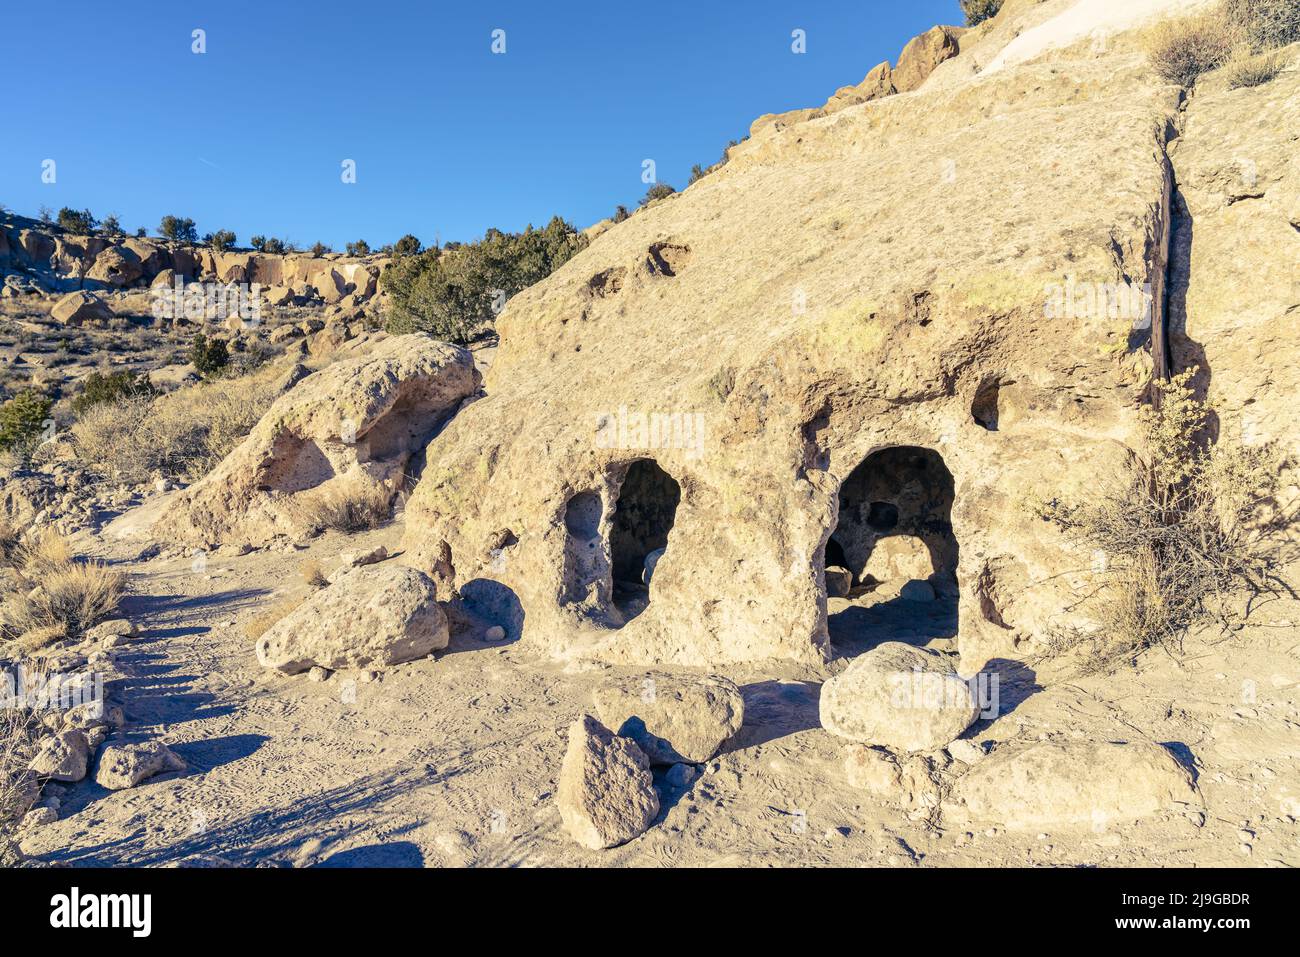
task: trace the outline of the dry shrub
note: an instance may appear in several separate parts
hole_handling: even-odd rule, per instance
[[[101,466],[113,479],[126,484],[143,484],[157,471],[194,481],[206,474],[250,432],[276,397],[276,376],[269,371],[248,377],[207,382],[154,398],[140,397],[93,406],[71,427],[79,455],[86,463]]]
[[[1300,41],[1300,4],[1293,0],[1224,0],[1223,17],[1255,50],[1271,49]]]
[[[1147,40],[1148,58],[1161,79],[1184,86],[1190,86],[1203,74],[1225,65],[1231,57],[1239,39],[1238,34],[1225,20],[1220,12],[1208,12],[1202,15],[1161,22],[1149,32]]]
[[[307,596],[302,596],[295,598],[282,600],[268,607],[257,614],[244,624],[244,632],[251,640],[256,641],[269,629],[305,602]]]
[[[381,527],[391,518],[392,493],[385,484],[360,481],[334,482],[309,496],[304,496],[301,507],[303,522],[315,531],[330,529],[350,533]]]
[[[0,701],[0,845],[6,836],[12,834],[38,794],[36,780],[27,766],[35,755],[39,726],[36,716],[30,709],[17,707],[13,702]]]
[[[1278,76],[1286,64],[1286,59],[1282,54],[1272,52],[1253,55],[1236,55],[1228,64],[1225,70],[1228,85],[1230,89],[1257,87],[1269,82]]]
[[[300,567],[300,574],[303,580],[311,589],[316,590],[326,587],[329,583],[320,562],[314,559],[307,559]]]
[[[1227,631],[1240,627],[1252,606],[1240,598],[1292,594],[1280,571],[1293,558],[1287,532],[1295,516],[1277,502],[1288,461],[1274,446],[1249,447],[1224,441],[1209,447],[1202,440],[1210,411],[1191,389],[1195,368],[1157,386],[1159,401],[1142,412],[1147,442],[1145,457],[1138,460],[1126,493],[1081,503],[1047,503],[1040,512],[1078,542],[1107,556],[1100,590],[1094,599],[1100,634],[1055,636],[1054,651],[1088,644],[1095,666],[1109,667],[1149,647],[1177,647],[1190,629],[1216,625]]]
[[[93,560],[78,560],[63,539],[48,531],[17,547],[15,561],[16,583],[0,607],[0,636],[22,652],[30,652],[68,636],[78,636],[116,610],[125,588],[125,577],[119,572]]]
[[[7,566],[12,564],[16,559],[18,552],[21,534],[16,525],[6,516],[0,514],[0,566]]]

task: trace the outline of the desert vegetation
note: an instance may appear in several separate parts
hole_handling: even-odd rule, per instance
[[[1211,444],[1205,434],[1212,410],[1193,391],[1194,368],[1157,385],[1158,400],[1141,412],[1146,444],[1121,492],[1089,501],[1045,504],[1040,513],[1082,546],[1105,555],[1101,589],[1094,597],[1099,625],[1097,635],[1058,635],[1057,648],[1086,645],[1093,666],[1110,666],[1150,647],[1176,648],[1191,630],[1202,627],[1238,628],[1252,607],[1239,596],[1290,595],[1282,570],[1295,558],[1285,530],[1296,516],[1278,502],[1286,459],[1273,445],[1249,446],[1225,439]]]
[[[1165,80],[1185,86],[1193,85],[1202,75],[1224,67],[1230,67],[1229,83],[1231,87],[1256,86],[1273,79],[1285,64],[1269,52],[1300,40],[1300,6],[1291,0],[1223,0],[1219,6],[1195,16],[1163,21],[1152,29],[1148,37],[1148,55],[1155,70]]]
[[[1002,6],[1003,0],[961,0],[960,6],[966,18],[967,26],[974,26],[995,16]]]
[[[78,558],[64,539],[50,530],[42,530],[26,540],[17,542],[10,550],[10,580],[0,610],[0,640],[13,643],[20,651],[29,652],[55,641],[84,634],[87,629],[107,617],[115,610],[124,591],[124,575],[99,562]]]
[[[403,256],[386,266],[380,283],[391,299],[387,320],[388,331],[395,333],[424,331],[460,344],[471,341],[492,319],[506,299],[551,274],[585,246],[588,240],[571,224],[555,216],[543,229],[528,227],[522,234],[489,230],[482,240],[468,244],[431,248],[421,253]]]

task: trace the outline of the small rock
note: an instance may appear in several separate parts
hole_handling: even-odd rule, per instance
[[[310,669],[308,673],[309,679],[315,682],[324,682],[328,680],[333,672],[320,666],[315,666]]]
[[[907,582],[902,586],[899,592],[899,597],[905,601],[918,602],[932,602],[936,600],[936,593],[933,586],[927,581],[915,579]]]
[[[743,699],[736,684],[719,676],[654,671],[613,678],[594,692],[594,702],[601,721],[621,735],[633,738],[654,764],[701,764],[713,758],[727,741],[738,732],[743,723]]]
[[[58,820],[58,813],[53,807],[43,806],[32,809],[22,818],[20,827],[24,829],[42,827]]]
[[[697,770],[692,764],[674,764],[664,776],[665,782],[672,788],[681,789],[690,785],[697,775]]]
[[[501,625],[494,625],[486,629],[484,637],[486,641],[493,642],[498,642],[503,641],[506,637],[506,631]]]
[[[881,749],[863,745],[852,745],[843,749],[844,758],[843,765],[848,784],[877,796],[895,795],[901,787],[899,767],[893,755]]]
[[[562,821],[568,833],[579,843],[591,849],[615,847],[640,835],[651,825],[659,810],[659,802],[646,756],[633,741],[613,734],[590,715],[584,715],[570,726],[568,746],[561,770],[556,798]]]
[[[847,597],[850,593],[852,586],[852,574],[848,569],[838,566],[828,566],[825,571],[826,594],[828,598],[841,597]]]
[[[345,552],[340,557],[341,565],[346,568],[359,567],[378,563],[388,558],[388,552],[386,546],[380,545],[368,550]]]
[[[39,777],[57,781],[74,782],[80,781],[86,777],[89,759],[89,746],[85,732],[75,729],[69,729],[58,733],[44,740],[38,752],[29,765],[29,770]]]
[[[111,790],[118,790],[132,787],[161,773],[186,770],[186,763],[159,740],[139,743],[112,745],[105,748],[100,758],[95,780],[101,786]]]
[[[125,636],[135,636],[138,632],[136,627],[129,619],[119,618],[102,622],[89,629],[84,636],[89,640],[95,642],[101,642],[110,637]]]
[[[985,751],[979,744],[974,741],[966,739],[959,739],[948,743],[947,750],[948,754],[954,759],[968,765],[973,765],[985,756]]]

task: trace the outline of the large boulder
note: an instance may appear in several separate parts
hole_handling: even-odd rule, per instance
[[[1078,826],[1100,829],[1112,824],[1126,824],[1162,811],[1182,810],[1202,804],[1189,772],[1162,745],[1145,741],[1126,742],[1050,741],[1019,748],[1011,744],[997,750],[958,780],[943,810],[953,821],[974,824],[994,824],[1022,830]]]
[[[63,324],[70,326],[78,326],[90,323],[101,323],[112,319],[114,314],[108,305],[92,293],[84,291],[70,292],[58,300],[51,310],[51,317]]]
[[[896,642],[885,642],[856,658],[843,672],[827,681],[822,688],[820,699],[821,723],[829,732],[856,742],[885,747],[897,751],[930,751],[947,745],[973,723],[980,710],[968,684],[956,672],[946,655]]]
[[[421,658],[448,645],[449,635],[446,615],[436,602],[435,583],[421,571],[392,562],[348,569],[267,630],[255,644],[259,663],[291,675],[319,667],[333,670],[383,667]]]
[[[880,539],[872,549],[863,572],[862,578],[870,577],[879,582],[919,579],[927,579],[935,570],[930,549],[921,538],[910,535],[895,535]]]
[[[316,530],[322,505],[343,498],[391,500],[399,491],[409,462],[467,398],[479,389],[480,377],[469,352],[419,333],[389,338],[364,357],[337,362],[303,380],[275,402],[246,439],[206,477],[185,491],[156,527],[157,534],[201,546],[229,543],[265,544],[277,536],[299,537]]]
[[[124,246],[110,246],[98,254],[86,275],[87,279],[95,280],[116,288],[127,287],[140,279],[144,272],[144,265],[134,251]]]
[[[937,66],[959,53],[959,38],[965,30],[951,26],[936,26],[925,33],[912,39],[901,52],[892,73],[892,84],[899,93],[919,89]]]
[[[602,723],[620,735],[634,740],[653,764],[702,763],[713,757],[742,726],[744,709],[740,691],[734,683],[720,676],[655,671],[624,676],[607,682],[594,691],[594,705]]]
[[[100,786],[110,790],[119,790],[133,787],[146,780],[163,773],[185,771],[186,763],[161,741],[140,742],[106,745],[100,755],[95,780]]]
[[[644,832],[657,816],[660,807],[647,757],[632,740],[614,735],[592,716],[584,715],[570,726],[567,749],[561,769],[557,793],[557,801],[564,828],[577,842],[591,849],[610,848],[630,841]]]

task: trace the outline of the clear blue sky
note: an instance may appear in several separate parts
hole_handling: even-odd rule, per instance
[[[363,237],[375,247],[410,231],[424,242],[473,239],[490,226],[514,230],[559,214],[583,227],[642,196],[641,160],[654,158],[660,179],[683,189],[693,163],[709,164],[761,114],[822,103],[838,86],[859,82],[874,64],[896,56],[907,39],[937,23],[962,23],[956,0],[825,0],[500,2],[284,2],[280,0],[204,2],[11,1],[0,19],[0,62],[8,79],[0,151],[0,203],[24,215],[67,206],[120,215],[123,227],[155,229],[164,213],[193,217],[201,232],[232,228],[243,246],[256,233],[333,245]],[[342,160],[356,160],[357,184],[340,182]],[[191,30],[206,30],[206,54],[191,53]],[[57,161],[57,184],[41,183],[41,162]],[[506,30],[506,54],[491,53],[491,32]],[[807,53],[791,53],[791,31],[807,33]]]

